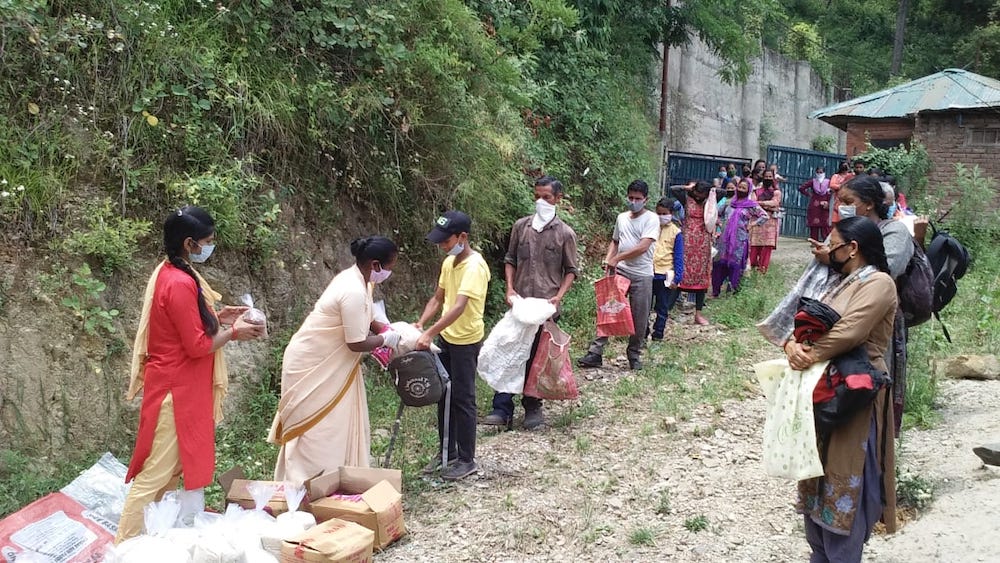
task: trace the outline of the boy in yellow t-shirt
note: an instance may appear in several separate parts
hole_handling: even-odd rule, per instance
[[[452,394],[450,410],[450,427],[448,443],[448,466],[443,468],[442,479],[459,480],[479,470],[474,459],[477,419],[475,380],[479,352],[484,335],[483,315],[488,283],[491,276],[489,268],[481,254],[472,250],[469,244],[471,221],[468,215],[459,211],[448,211],[436,220],[436,226],[426,237],[448,255],[443,261],[436,292],[427,303],[416,326],[424,331],[417,343],[417,349],[428,349],[433,339],[439,335],[438,344],[442,351],[439,357],[451,377]],[[438,421],[439,439],[443,441],[444,400],[438,406]],[[425,469],[425,473],[433,473],[441,464],[438,456]],[[441,318],[428,329],[422,327],[442,310]]]

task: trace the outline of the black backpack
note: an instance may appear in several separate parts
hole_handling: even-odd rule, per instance
[[[913,238],[913,254],[904,273],[899,276],[896,281],[899,305],[902,310],[906,328],[913,327],[921,324],[930,319],[934,311],[934,271],[928,258],[918,243]]]
[[[957,280],[965,275],[971,258],[966,248],[956,239],[945,231],[939,231],[931,224],[933,234],[931,242],[927,249],[926,254],[931,266],[934,277],[932,312],[937,320],[941,322],[938,314],[953,298],[957,292]],[[946,339],[951,342],[950,336],[942,321],[942,326]]]

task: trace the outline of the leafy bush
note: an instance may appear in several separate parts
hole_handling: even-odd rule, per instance
[[[69,308],[80,321],[85,332],[90,335],[111,334],[116,333],[115,320],[121,313],[116,309],[106,309],[102,302],[102,295],[106,288],[106,284],[94,278],[88,265],[84,264],[73,272],[71,279],[72,283],[70,295],[63,298],[61,302],[63,306]]]
[[[122,217],[115,212],[113,202],[106,198],[103,202],[86,206],[84,212],[87,230],[74,231],[64,242],[64,247],[67,251],[92,257],[100,261],[105,275],[132,263],[134,255],[138,249],[138,240],[150,232],[151,226],[149,221],[130,219]]]
[[[927,175],[930,170],[931,162],[925,147],[918,141],[912,141],[909,148],[903,145],[890,149],[883,149],[874,147],[868,142],[865,151],[855,158],[865,162],[866,166],[879,168],[896,179],[898,191],[905,193],[910,201],[922,208],[928,196],[927,189]]]
[[[994,252],[996,243],[1000,238],[1000,211],[995,206],[983,204],[996,197],[997,180],[982,175],[978,165],[969,168],[958,162],[955,166],[955,179],[953,185],[945,188],[952,196],[940,202],[935,216],[944,217],[941,221],[969,250],[973,257]],[[945,201],[951,204],[941,205]]]

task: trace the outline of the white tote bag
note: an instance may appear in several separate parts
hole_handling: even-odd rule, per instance
[[[814,390],[829,362],[818,362],[802,372],[790,369],[786,359],[778,359],[755,364],[754,369],[767,401],[767,408],[763,434],[763,462],[766,473],[770,476],[795,480],[802,480],[824,475],[824,470],[818,453],[812,399]]]

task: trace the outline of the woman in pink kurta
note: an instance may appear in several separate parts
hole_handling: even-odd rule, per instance
[[[675,195],[684,203],[685,213],[683,228],[683,274],[679,289],[695,296],[695,315],[693,320],[695,324],[706,325],[710,323],[702,314],[706,294],[711,284],[712,257],[711,252],[718,211],[714,191],[707,182],[696,182],[675,190]]]
[[[765,274],[770,262],[772,250],[776,247],[780,226],[779,212],[782,198],[781,191],[777,188],[774,177],[774,173],[770,170],[764,170],[761,186],[753,191],[753,196],[770,217],[765,223],[750,227],[750,266]]]

